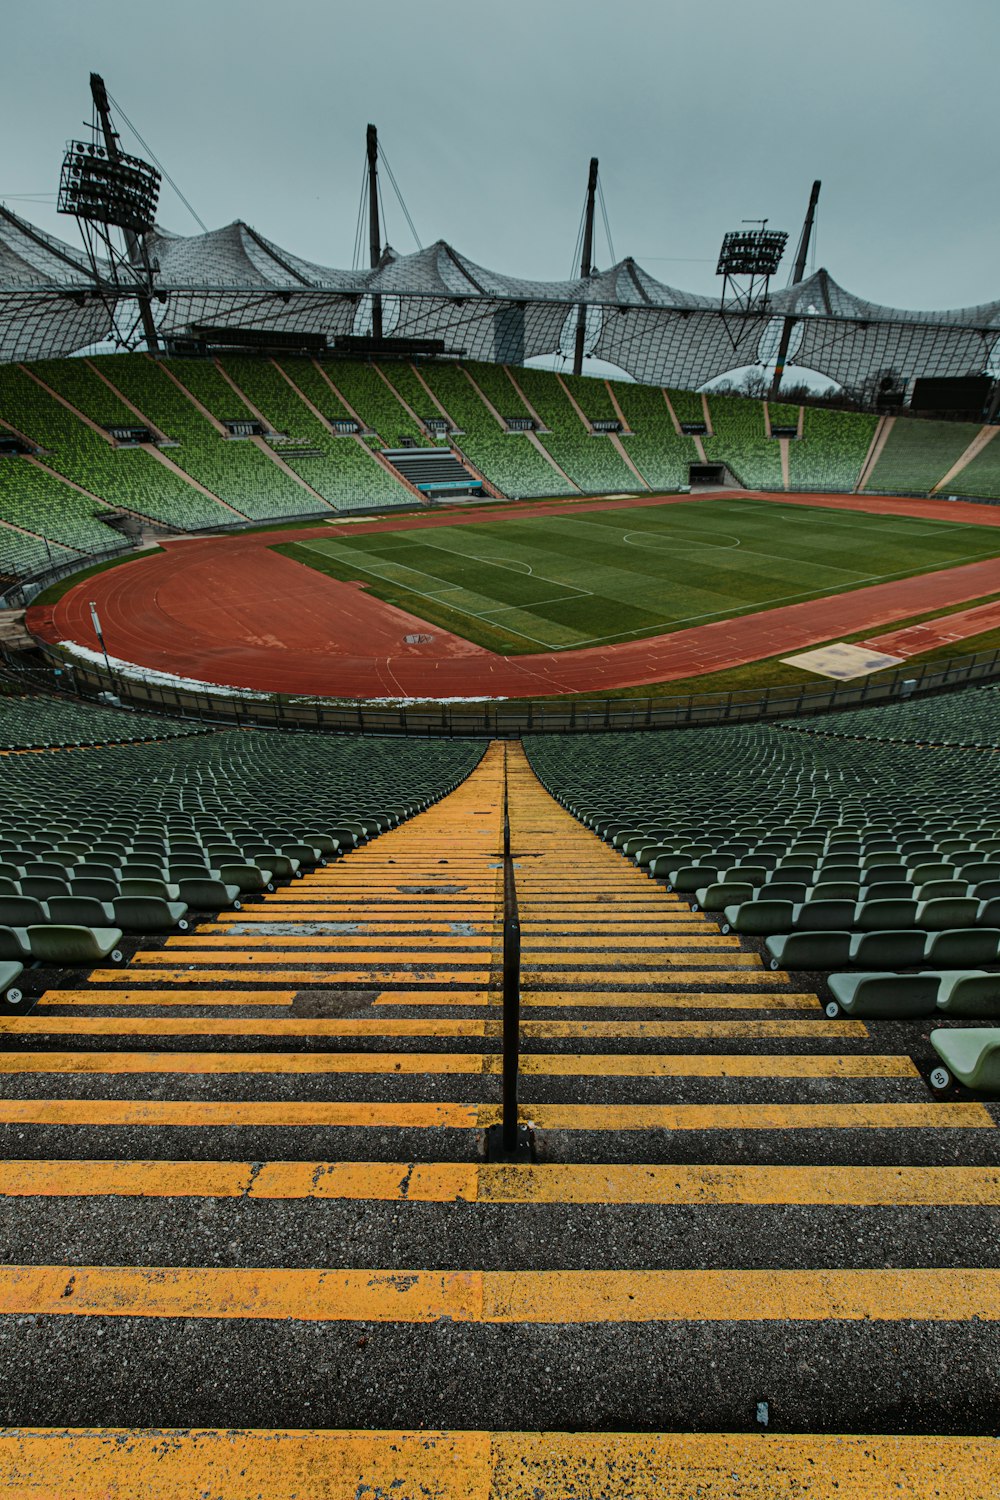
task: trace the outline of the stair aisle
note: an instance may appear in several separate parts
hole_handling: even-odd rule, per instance
[[[583,828],[542,789],[520,747],[494,744],[461,787],[426,812],[290,886],[43,995],[28,1015],[0,1012],[0,1421],[0,1495],[237,1500],[436,1496],[444,1500],[686,1500],[690,1496],[995,1496],[1000,1474],[993,1431],[998,1377],[1000,1168],[993,1111],[976,1101],[933,1101],[907,1051],[905,1027],[826,1019],[818,1002]],[[521,1112],[536,1128],[536,1163],[485,1163],[482,1133],[498,1118],[502,817],[505,768],[523,937]]]

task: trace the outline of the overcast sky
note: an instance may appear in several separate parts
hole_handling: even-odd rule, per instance
[[[760,216],[791,233],[790,260],[814,176],[823,179],[816,260],[849,289],[872,300],[919,309],[961,305],[1000,298],[1000,204],[996,129],[1000,10],[994,0],[617,0],[371,0],[347,4],[308,0],[5,0],[0,197],[13,209],[75,242],[76,226],[54,214],[54,194],[64,142],[90,120],[88,73],[96,70],[210,228],[240,217],[280,244],[330,266],[351,265],[367,122],[374,121],[423,243],[444,237],[480,263],[511,274],[557,279],[570,275],[590,155],[598,156],[616,256],[631,254],[662,281],[710,294],[718,290],[714,263],[723,232]],[[401,252],[415,247],[386,181],[389,241]],[[160,218],[185,234],[198,228],[165,186]],[[595,259],[602,268],[611,259],[601,230]]]

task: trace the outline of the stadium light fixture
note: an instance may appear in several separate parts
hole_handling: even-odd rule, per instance
[[[720,311],[734,351],[755,328],[757,319],[768,310],[770,278],[777,272],[788,238],[787,232],[769,230],[766,219],[758,221],[744,221],[761,227],[730,232],[725,235],[719,256],[716,274],[723,277]]]
[[[159,172],[143,160],[123,153],[115,160],[110,159],[105,149],[93,143],[70,140],[63,158],[57,206],[59,212],[92,222],[112,226],[138,234],[146,233],[153,227],[161,180]]]

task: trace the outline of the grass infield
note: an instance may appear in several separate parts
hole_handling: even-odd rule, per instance
[[[947,521],[840,511],[740,498],[727,499],[514,518],[411,531],[388,531],[280,544],[274,549],[336,579],[359,582],[383,600],[478,644],[509,655],[616,644],[1000,555],[1000,530]]]

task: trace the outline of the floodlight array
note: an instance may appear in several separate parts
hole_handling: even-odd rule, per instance
[[[161,180],[159,172],[140,158],[122,154],[113,159],[104,146],[72,140],[67,146],[62,165],[57,208],[59,212],[92,222],[113,226],[138,234],[145,233],[153,227]]]
[[[785,232],[761,229],[752,231],[733,231],[725,235],[719,257],[716,274],[730,276],[770,277],[776,273],[789,236]]]

